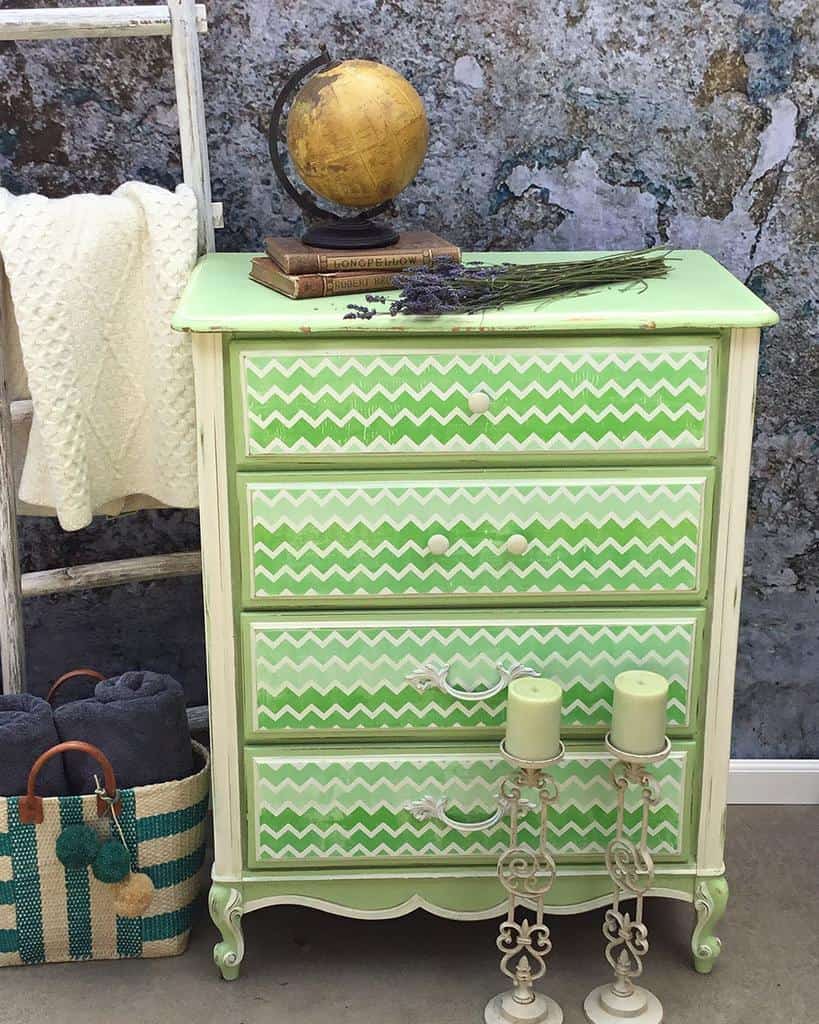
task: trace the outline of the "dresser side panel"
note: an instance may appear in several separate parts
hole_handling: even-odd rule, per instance
[[[229,451],[226,420],[223,340],[220,334],[198,334],[193,336],[193,357],[196,391],[199,494],[208,675],[215,855],[214,878],[240,878],[242,871],[241,789],[237,698],[235,621],[232,594],[232,570],[229,504]]]
[[[731,330],[726,388],[722,469],[717,502],[718,525],[713,553],[714,565],[710,642],[702,748],[702,785],[698,842],[698,871],[703,874],[720,874],[724,870],[723,853],[735,675],[743,572],[745,533],[760,330],[745,328]]]

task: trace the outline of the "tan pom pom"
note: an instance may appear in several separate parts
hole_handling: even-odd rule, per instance
[[[149,876],[143,873],[132,873],[124,880],[111,886],[114,890],[114,907],[118,916],[125,917],[138,917],[144,914],[151,902],[154,891],[154,886]]]

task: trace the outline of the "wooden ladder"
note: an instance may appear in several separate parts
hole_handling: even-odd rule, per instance
[[[206,8],[192,0],[169,0],[166,4],[154,6],[25,9],[0,11],[0,40],[27,41],[84,38],[170,36],[171,42],[184,183],[196,193],[198,211],[198,246],[200,254],[214,250],[214,228],[223,224],[221,204],[212,204],[198,37],[207,30]],[[21,574],[17,539],[16,502],[11,449],[12,421],[32,417],[31,401],[9,401],[4,352],[0,344],[0,667],[4,692],[22,692],[25,688],[25,655],[22,609],[23,598],[200,573],[200,552],[188,552],[128,559]],[[207,707],[189,709],[188,716],[192,728],[207,727]]]

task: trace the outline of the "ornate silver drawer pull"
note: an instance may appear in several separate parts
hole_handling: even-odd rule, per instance
[[[512,680],[523,677],[537,677],[539,673],[518,663],[507,670],[498,664],[499,679],[494,685],[478,691],[465,690],[451,685],[448,681],[449,666],[437,666],[431,663],[426,663],[411,672],[404,678],[421,693],[430,688],[437,688],[455,699],[466,702],[475,702],[491,698],[506,689]]]
[[[490,829],[499,823],[508,814],[510,807],[510,801],[504,798],[498,797],[498,806],[492,815],[481,821],[475,822],[460,822],[450,817],[447,813],[447,801],[446,797],[437,798],[427,794],[423,798],[405,803],[404,808],[420,821],[439,820],[449,827],[464,833],[472,833]],[[520,810],[525,813],[536,809],[536,805],[530,801],[523,799],[519,801]]]

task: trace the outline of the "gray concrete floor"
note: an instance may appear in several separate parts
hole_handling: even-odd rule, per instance
[[[494,922],[457,923],[418,913],[397,921],[355,922],[300,908],[270,908],[247,916],[245,931],[248,947],[242,978],[233,984],[219,981],[210,959],[215,933],[205,915],[199,918],[189,950],[181,959],[77,964],[7,969],[0,972],[0,1024],[166,1024],[177,1021],[198,1024],[434,1024],[482,1024],[485,1001],[503,987],[497,969]],[[650,949],[645,982],[664,1002],[667,1024],[817,1024],[819,1020],[819,807],[732,807],[729,811],[728,865],[733,897],[719,931],[725,946],[713,974],[702,978],[691,970],[688,945],[693,914],[690,905],[666,900],[649,902]],[[600,911],[551,919],[554,944],[547,989],[564,1007],[566,1024],[582,1024],[582,1001],[591,987],[607,979],[601,954]]]

